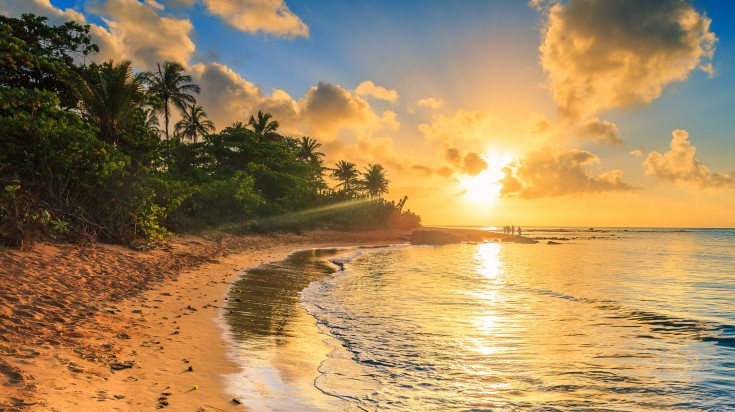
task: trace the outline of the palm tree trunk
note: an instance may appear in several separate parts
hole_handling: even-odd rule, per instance
[[[166,139],[168,142],[169,138],[169,115],[168,102],[164,102],[164,109],[165,125]]]

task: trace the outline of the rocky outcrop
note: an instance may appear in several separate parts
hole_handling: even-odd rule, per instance
[[[413,232],[412,231],[410,243],[416,245],[440,245],[456,243],[460,243],[466,239],[463,237],[441,231],[418,230]]]

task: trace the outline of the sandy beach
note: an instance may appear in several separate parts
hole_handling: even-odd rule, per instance
[[[172,410],[211,411],[244,409],[225,389],[224,375],[238,373],[238,366],[228,357],[225,330],[218,321],[228,287],[244,269],[281,259],[296,249],[344,245],[394,243],[400,242],[400,234],[394,231],[344,232],[321,230],[300,235],[292,234],[236,236],[215,233],[198,236],[175,237],[166,247],[145,251],[135,251],[124,247],[98,244],[85,246],[62,244],[39,244],[33,251],[25,252],[9,249],[0,250],[0,410],[44,411],[91,410],[121,411],[166,408]]]

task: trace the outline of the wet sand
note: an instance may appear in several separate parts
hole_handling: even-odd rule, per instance
[[[352,248],[302,250],[291,254],[284,260],[270,263],[250,270],[231,287],[223,317],[232,332],[232,357],[243,369],[237,373],[228,375],[228,391],[235,394],[244,404],[256,410],[300,411],[347,410],[350,405],[337,397],[324,394],[315,384],[322,365],[340,345],[333,339],[322,333],[301,303],[300,293],[312,282],[332,276],[340,269],[327,261],[355,253],[360,248]]]
[[[313,231],[303,235],[236,236],[217,234],[177,237],[167,247],[144,252],[108,245],[85,246],[40,244],[31,252],[0,249],[0,410],[44,411],[89,410],[151,410],[161,407],[173,410],[244,410],[227,392],[225,376],[241,372],[228,351],[221,313],[228,286],[238,279],[244,269],[282,259],[295,249],[341,245],[392,243],[401,241],[399,233],[386,231],[364,232]]]

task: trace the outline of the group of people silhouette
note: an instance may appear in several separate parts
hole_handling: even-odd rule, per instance
[[[520,226],[516,228],[515,226],[506,226],[503,228],[505,236],[506,235],[515,235],[517,230],[517,235],[520,236],[522,235],[522,230]]]

